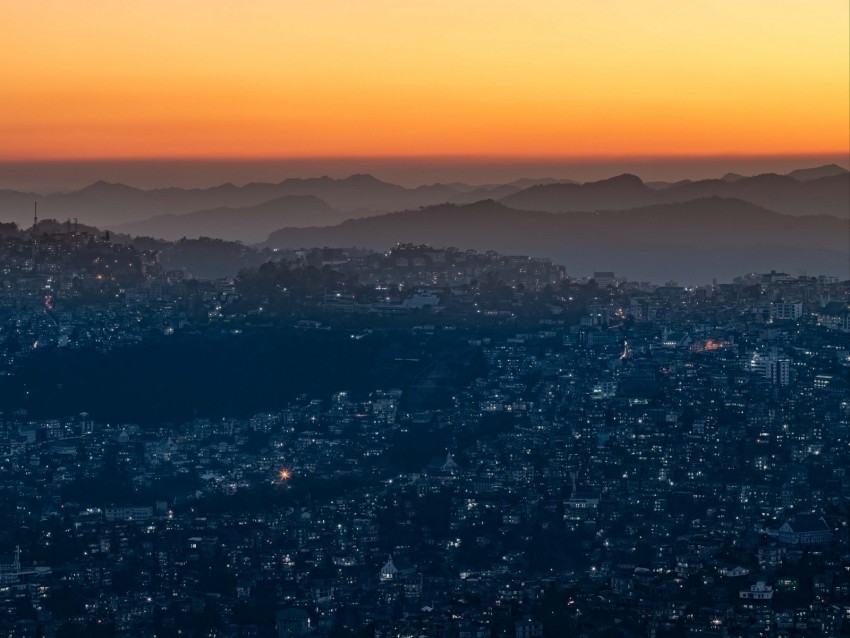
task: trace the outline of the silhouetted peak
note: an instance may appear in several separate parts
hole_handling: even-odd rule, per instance
[[[612,186],[626,187],[631,186],[644,186],[644,184],[640,177],[629,173],[625,173],[613,177],[595,182],[591,182],[590,184]]]
[[[542,177],[540,178],[521,178],[508,183],[507,186],[512,186],[523,189],[538,185],[559,184],[576,184],[577,182],[567,179],[561,179],[549,177]]]
[[[747,182],[753,184],[771,184],[781,182],[794,182],[793,178],[787,176],[774,173],[764,173],[752,177],[746,178]]]
[[[473,209],[491,209],[495,208],[502,209],[506,209],[507,207],[491,198],[483,199],[469,204],[464,208]]]
[[[836,164],[832,163],[818,167],[798,169],[788,173],[787,176],[798,181],[809,181],[826,177],[833,177],[847,174],[848,170]]]
[[[353,184],[362,185],[387,185],[387,183],[382,181],[370,174],[361,173],[357,173],[351,175],[343,180],[339,180]]]
[[[93,193],[113,193],[139,191],[139,189],[120,183],[114,183],[103,180],[99,180],[83,188],[78,192]]]

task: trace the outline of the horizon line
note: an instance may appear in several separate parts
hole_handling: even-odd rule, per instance
[[[434,154],[314,155],[262,155],[248,156],[240,155],[198,156],[194,155],[176,156],[120,156],[15,158],[0,158],[0,164],[96,163],[101,162],[121,162],[132,163],[155,162],[161,163],[174,162],[227,162],[348,161],[356,160],[371,161],[473,161],[486,163],[519,162],[575,162],[600,163],[616,161],[711,160],[736,159],[800,159],[844,156],[850,164],[850,149],[841,151],[758,153],[705,153],[648,154],[650,153],[585,155],[489,154],[459,153]]]

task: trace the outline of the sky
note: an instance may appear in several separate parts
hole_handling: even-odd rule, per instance
[[[44,160],[333,158],[453,157],[517,160],[797,155],[846,157],[850,151],[850,8],[848,0],[714,0],[696,3],[679,0],[355,0],[147,0],[135,3],[112,0],[0,0],[2,59],[0,66],[0,159],[6,166]]]

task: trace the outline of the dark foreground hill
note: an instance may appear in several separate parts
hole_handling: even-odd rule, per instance
[[[368,393],[392,379],[393,386],[405,390],[405,402],[424,401],[413,409],[443,408],[451,404],[451,396],[480,374],[485,364],[464,336],[454,333],[442,335],[415,359],[398,358],[398,349],[420,349],[419,338],[408,330],[380,331],[365,340],[352,340],[346,331],[305,331],[283,326],[246,327],[240,335],[223,334],[216,330],[181,333],[168,337],[152,335],[144,344],[128,346],[106,353],[56,348],[44,348],[22,364],[15,375],[0,376],[0,409],[7,413],[24,406],[34,418],[54,417],[87,410],[97,419],[148,424],[187,420],[199,415],[214,417],[248,415],[271,409],[304,393],[316,396],[330,388],[345,388],[354,393]],[[427,392],[422,388],[423,378],[439,369],[440,386]]]
[[[466,206],[445,205],[353,220],[325,228],[286,228],[271,234],[266,245],[275,248],[296,248],[314,246],[344,247],[353,246],[383,250],[399,242],[431,243],[552,258],[574,274],[586,274],[595,270],[614,270],[634,278],[658,281],[676,278],[683,282],[698,282],[730,278],[743,273],[775,268],[794,273],[804,269],[811,273],[826,273],[846,277],[850,263],[847,222],[831,216],[798,217],[779,214],[744,201],[721,198],[706,198],[679,204],[652,205],[623,211],[563,213],[515,210],[490,199]]]

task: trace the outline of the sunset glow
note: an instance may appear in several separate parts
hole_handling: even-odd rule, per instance
[[[841,153],[850,151],[850,4],[845,0],[718,0],[707,2],[609,0],[602,2],[479,0],[466,1],[318,0],[306,3],[275,0],[150,0],[140,3],[93,0],[23,2],[0,0],[4,64],[0,65],[3,98],[0,102],[0,160],[68,158],[367,156],[407,155],[560,156]]]

